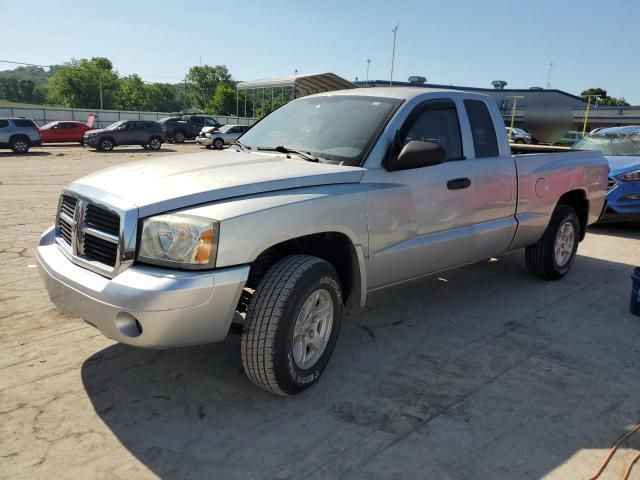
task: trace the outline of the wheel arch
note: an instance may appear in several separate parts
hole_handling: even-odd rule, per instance
[[[561,205],[566,205],[572,207],[577,213],[580,225],[580,241],[584,240],[586,233],[586,229],[588,220],[589,208],[589,202],[586,193],[583,189],[575,189],[564,193],[557,201],[556,206]]]
[[[335,268],[340,280],[343,291],[344,303],[350,307],[360,308],[364,306],[366,299],[366,274],[364,256],[362,248],[355,245],[346,234],[334,231],[306,235],[290,239],[270,246],[263,250],[250,265],[250,272],[246,287],[255,289],[259,282],[268,270],[278,261],[288,255],[301,254],[315,256],[328,262]]]

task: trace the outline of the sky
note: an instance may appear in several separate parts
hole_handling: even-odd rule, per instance
[[[549,63],[553,62],[550,86],[576,94],[589,87],[602,87],[612,96],[626,98],[631,104],[640,105],[640,0],[554,0],[490,0],[482,1],[465,0],[349,1],[319,0],[165,1],[105,0],[99,2],[66,0],[62,2],[0,0],[0,14],[4,41],[0,44],[0,59],[47,65],[63,63],[71,58],[109,57],[120,74],[138,73],[145,81],[179,82],[193,64],[226,65],[236,80],[252,80],[266,77],[330,71],[350,80],[364,80],[370,58],[369,79],[389,80],[394,25],[398,23],[394,80],[405,81],[412,75],[426,76],[430,83],[491,88],[491,80],[506,80],[509,88],[546,87]],[[13,66],[0,62],[0,71]]]

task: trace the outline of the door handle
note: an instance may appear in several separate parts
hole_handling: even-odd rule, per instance
[[[450,190],[455,190],[468,188],[471,184],[471,183],[470,179],[466,178],[460,178],[456,179],[448,180],[447,184],[447,188]]]

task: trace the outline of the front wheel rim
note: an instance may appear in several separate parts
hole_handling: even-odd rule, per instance
[[[223,147],[223,143],[219,140],[215,142],[215,146],[217,149],[221,149]]]
[[[307,297],[297,317],[293,335],[293,356],[297,367],[304,370],[312,367],[319,361],[329,342],[333,326],[334,314],[334,305],[333,298],[327,289],[317,289]]]
[[[573,223],[568,221],[563,223],[556,236],[554,247],[554,254],[556,263],[560,267],[564,267],[572,257],[575,244],[575,229]]]

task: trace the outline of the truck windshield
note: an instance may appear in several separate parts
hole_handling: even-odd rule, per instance
[[[299,99],[291,102],[270,114],[254,126],[241,137],[241,143],[254,149],[268,150],[280,146],[304,152],[320,158],[352,165],[359,165],[372,142],[401,102],[397,99],[366,96],[335,95]]]
[[[581,140],[572,146],[572,149],[579,150],[594,150],[601,151],[603,155],[614,156],[640,156],[640,133],[636,134],[614,134],[598,135],[597,133],[585,137]]]

